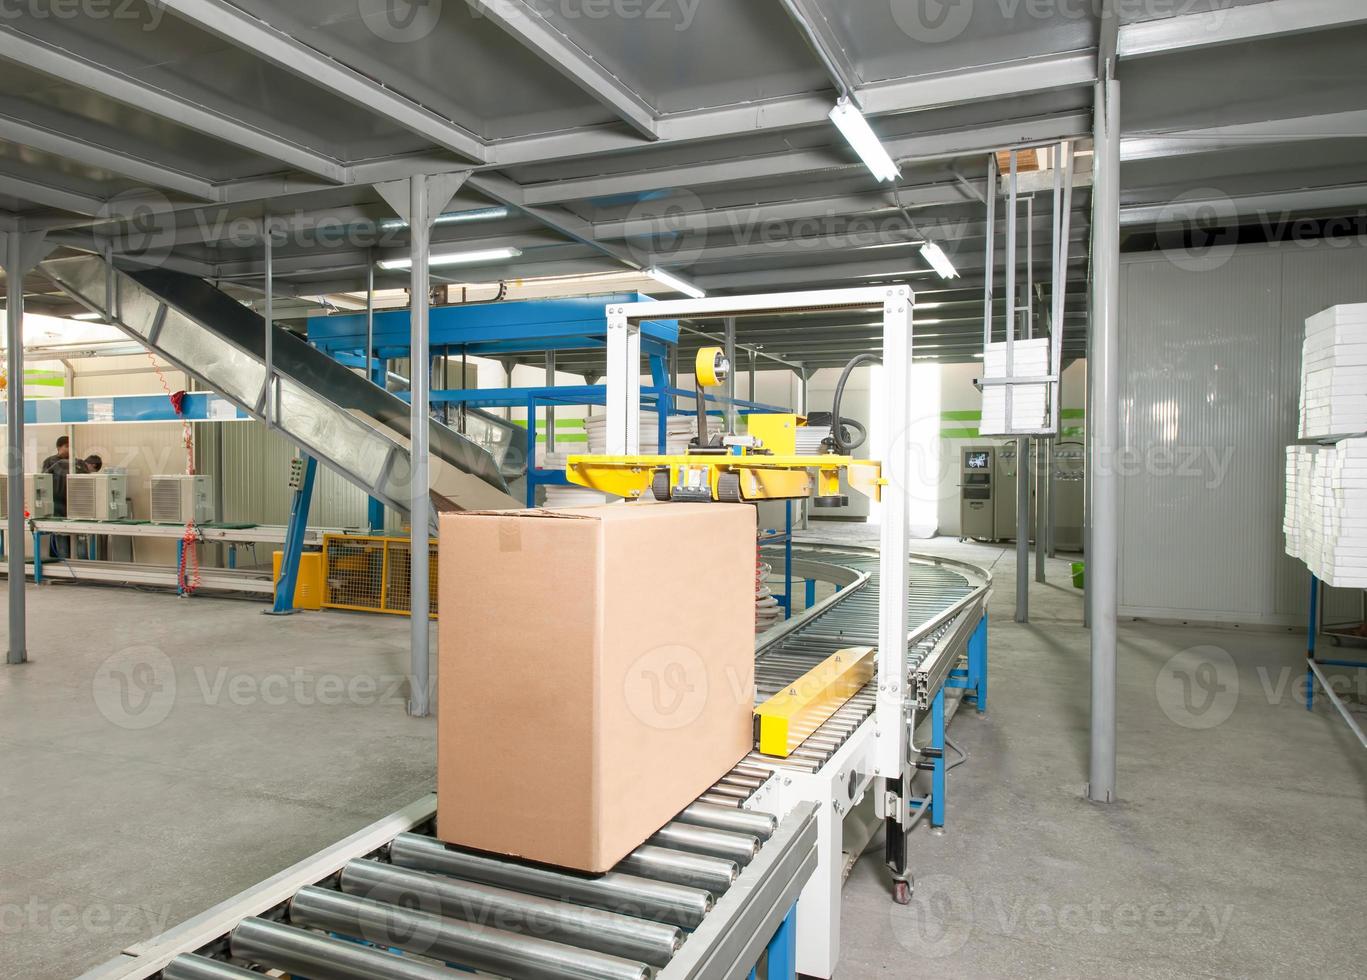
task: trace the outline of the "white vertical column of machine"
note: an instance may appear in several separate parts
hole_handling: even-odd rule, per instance
[[[427,614],[430,592],[428,541],[430,519],[429,444],[430,359],[429,354],[429,276],[430,202],[428,177],[417,174],[410,179],[409,221],[411,257],[410,304],[410,429],[410,684],[409,715],[422,718],[430,714],[429,660],[430,656],[430,619]]]
[[[1087,566],[1090,604],[1091,648],[1091,726],[1088,798],[1095,802],[1113,802],[1116,790],[1116,699],[1119,483],[1114,464],[1119,448],[1119,247],[1120,83],[1107,70],[1096,86],[1093,243],[1093,360],[1088,364],[1092,414],[1088,421],[1091,446],[1088,470],[1091,486],[1092,521]]]
[[[276,420],[276,411],[274,355],[273,280],[273,245],[274,233],[270,215],[263,217],[264,289],[264,308],[263,315],[265,383],[263,416],[266,427],[271,428]]]
[[[879,571],[880,579],[878,632],[879,654],[876,725],[879,736],[874,753],[875,774],[887,779],[900,779],[907,763],[909,705],[906,649],[908,630],[907,597],[909,578],[909,497],[906,484],[910,466],[908,436],[912,420],[911,396],[913,361],[912,313],[913,299],[908,287],[888,288],[883,310],[883,358],[885,377],[886,418],[882,430],[885,445],[872,447],[871,458],[881,458],[887,483],[882,488]],[[906,813],[881,815],[904,821]]]
[[[614,306],[608,308],[606,351],[607,357],[607,456],[635,455],[639,453],[640,394],[640,343],[639,324],[630,321],[622,307]]]
[[[1057,269],[1053,299],[1053,319],[1058,326],[1052,337],[1051,365],[1056,377],[1052,410],[1055,421],[1056,443],[1062,439],[1062,380],[1063,374],[1062,349],[1066,312],[1074,160],[1074,145],[1072,141],[1064,141],[1060,146],[1061,161],[1055,164],[1062,169],[1058,226],[1059,234],[1056,250]],[[1057,501],[1051,481],[1049,504],[1049,526],[1047,549],[1049,557],[1054,557],[1056,548]]]
[[[734,316],[725,319],[724,347],[725,355],[728,365],[728,370],[724,385],[724,394],[727,400],[724,411],[726,433],[734,433],[737,428],[737,415],[735,406],[737,365],[735,355],[735,345],[736,329]],[[700,411],[705,410],[705,406],[700,406]]]

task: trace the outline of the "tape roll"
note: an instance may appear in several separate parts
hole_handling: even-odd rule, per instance
[[[695,362],[695,374],[699,384],[705,388],[717,387],[725,383],[729,370],[729,365],[722,347],[705,347],[698,351]]]

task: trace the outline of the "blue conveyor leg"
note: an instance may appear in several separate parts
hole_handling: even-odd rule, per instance
[[[933,761],[930,821],[933,827],[943,827],[945,819],[945,798],[946,776],[945,739],[945,688],[941,687],[932,704],[932,748],[939,750]]]
[[[777,929],[768,947],[768,957],[767,980],[796,980],[796,926],[797,910],[795,905]]]
[[[274,603],[270,613],[280,615],[288,615],[295,612],[293,601],[297,584],[300,562],[307,526],[308,516],[318,463],[314,457],[307,455],[303,479],[300,487],[295,491],[283,549],[281,573],[276,587]]]

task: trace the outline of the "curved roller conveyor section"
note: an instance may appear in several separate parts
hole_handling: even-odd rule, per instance
[[[867,687],[785,760],[752,754],[609,873],[594,877],[448,846],[431,835],[436,797],[426,798],[92,972],[88,980],[145,980],[160,974],[169,980],[252,980],[279,970],[303,976],[435,979],[470,975],[456,967],[515,977],[597,978],[610,977],[674,980],[745,975],[818,866],[817,804],[803,800],[780,817],[748,808],[747,801],[784,771],[816,771],[862,726],[872,723],[873,695]],[[794,574],[841,585],[839,592],[757,640],[758,693],[793,680],[835,650],[876,640],[877,554],[870,549],[801,545],[795,552]],[[973,566],[915,556],[911,562],[907,667],[918,702],[933,693],[961,658],[982,613],[991,579]]]
[[[258,419],[266,419],[268,398],[274,397],[272,417],[277,428],[301,448],[386,505],[406,514],[410,501],[409,405],[278,326],[273,330],[274,393],[266,385],[264,319],[237,301],[197,277],[164,270],[113,271],[101,258],[92,258],[45,265],[42,270],[73,298],[102,316],[112,284],[116,315],[110,322]],[[496,509],[518,507],[493,457],[481,447],[433,420],[430,424],[430,486],[437,509]]]

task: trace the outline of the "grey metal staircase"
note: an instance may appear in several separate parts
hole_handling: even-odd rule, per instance
[[[228,295],[196,277],[164,270],[113,271],[100,257],[46,265],[41,270],[74,299],[103,316],[112,301],[110,322],[207,386],[264,422],[270,403],[272,424],[301,448],[386,505],[407,514],[410,500],[409,405],[278,326],[274,328],[271,384],[266,377],[264,319]],[[430,488],[437,510],[501,509],[522,506],[511,494],[495,460],[486,450],[436,421],[430,421],[431,473]]]

